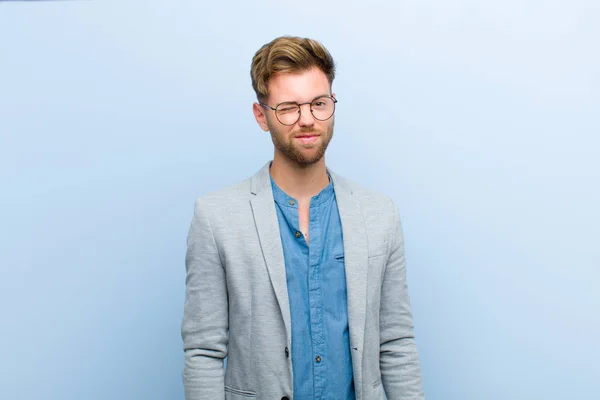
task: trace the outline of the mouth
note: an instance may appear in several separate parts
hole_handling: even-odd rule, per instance
[[[320,135],[316,134],[302,134],[304,135],[299,135],[294,138],[305,144],[307,144],[315,142]]]

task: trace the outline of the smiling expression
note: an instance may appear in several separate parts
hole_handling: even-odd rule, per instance
[[[283,157],[301,167],[312,165],[323,159],[326,150],[333,135],[334,121],[334,116],[325,121],[316,120],[310,110],[310,104],[301,105],[301,116],[294,125],[287,126],[280,123],[273,110],[263,107],[254,103],[254,113],[257,121],[263,130],[270,132],[275,149],[275,157]],[[325,74],[319,68],[313,68],[307,71],[299,73],[287,73],[277,74],[268,81],[269,97],[263,102],[273,107],[280,103],[287,102],[308,103],[319,97],[330,94],[331,86]]]

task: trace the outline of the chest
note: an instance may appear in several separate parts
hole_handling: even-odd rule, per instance
[[[304,234],[307,241],[309,240],[310,234],[309,230],[310,220],[310,202],[300,202],[298,209],[298,216],[300,231]]]
[[[299,202],[297,208],[288,207],[279,209],[278,215],[280,231],[284,253],[288,256],[293,254],[303,258],[308,258],[310,263],[321,263],[332,258],[343,256],[343,237],[340,217],[336,202],[333,198],[332,201],[315,204],[304,204]]]

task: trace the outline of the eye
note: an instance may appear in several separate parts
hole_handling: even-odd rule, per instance
[[[333,103],[331,99],[327,97],[316,98],[312,103],[311,106],[314,109],[321,110],[328,109]]]
[[[289,103],[291,104],[281,104],[277,107],[277,111],[280,113],[290,113],[297,112],[298,108],[298,105],[294,103]]]

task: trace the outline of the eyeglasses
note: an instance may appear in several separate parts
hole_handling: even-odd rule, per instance
[[[275,111],[276,117],[281,124],[288,126],[294,125],[299,119],[301,115],[301,105],[310,104],[310,111],[316,120],[323,121],[330,119],[333,115],[335,111],[335,104],[337,103],[337,99],[332,96],[323,96],[306,103],[286,102],[280,103],[273,107],[259,102],[260,105]]]

